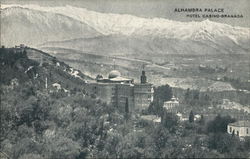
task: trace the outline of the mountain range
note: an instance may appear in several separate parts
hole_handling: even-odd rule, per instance
[[[22,43],[40,48],[51,47],[56,47],[73,49],[95,54],[109,55],[113,56],[118,55],[124,56],[129,55],[136,57],[139,55],[146,56],[170,54],[248,54],[250,49],[249,45],[250,41],[250,28],[246,28],[228,25],[207,20],[199,22],[181,22],[160,18],[143,18],[125,14],[102,13],[72,6],[50,7],[44,7],[36,5],[1,5],[1,38],[2,44],[8,46]]]

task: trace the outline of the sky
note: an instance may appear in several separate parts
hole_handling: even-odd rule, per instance
[[[43,6],[62,6],[69,5],[86,8],[90,10],[106,13],[110,13],[129,14],[141,17],[152,18],[157,17],[164,18],[172,20],[181,21],[201,21],[207,19],[218,22],[229,24],[235,26],[250,27],[250,0],[1,0],[1,4],[35,4]],[[197,14],[195,13],[177,12],[173,11],[177,8],[200,8],[204,11],[205,8],[209,8],[214,9],[223,8],[225,13],[220,13],[218,14],[237,15],[243,15],[243,18],[194,18],[186,17],[187,14]],[[212,14],[216,14],[209,12],[200,12],[199,15],[205,14],[207,15]]]

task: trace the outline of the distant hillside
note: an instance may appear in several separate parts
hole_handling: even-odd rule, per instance
[[[0,81],[1,85],[8,85],[13,84],[13,80],[20,84],[28,82],[31,82],[34,87],[38,89],[45,89],[46,86],[49,90],[56,86],[53,84],[60,84],[62,89],[66,91],[73,90],[73,89],[85,84],[85,80],[92,79],[87,76],[83,74],[78,70],[76,70],[64,63],[58,60],[54,57],[48,54],[38,50],[30,48],[0,48],[0,59],[1,67],[0,69],[1,73],[1,77]]]
[[[151,59],[152,55],[157,56],[163,56],[167,54],[173,54],[196,55],[205,55],[228,54],[244,54],[248,53],[247,49],[243,48],[239,45],[235,45],[232,41],[223,41],[223,43],[216,43],[209,41],[198,41],[190,39],[169,39],[160,37],[142,36],[135,36],[111,35],[106,36],[102,36],[90,38],[82,38],[63,41],[46,42],[38,47],[42,49],[45,47],[58,47],[62,48],[79,50],[90,53],[94,54],[114,56],[129,56],[133,58],[137,58],[149,60]]]

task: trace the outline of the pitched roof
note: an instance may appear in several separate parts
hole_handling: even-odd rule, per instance
[[[229,124],[230,126],[243,127],[250,127],[250,121],[236,121],[238,122],[230,123]]]

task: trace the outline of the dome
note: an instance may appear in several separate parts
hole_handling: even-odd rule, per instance
[[[122,76],[121,75],[121,73],[120,72],[116,70],[113,70],[109,73],[108,78],[114,78]]]

